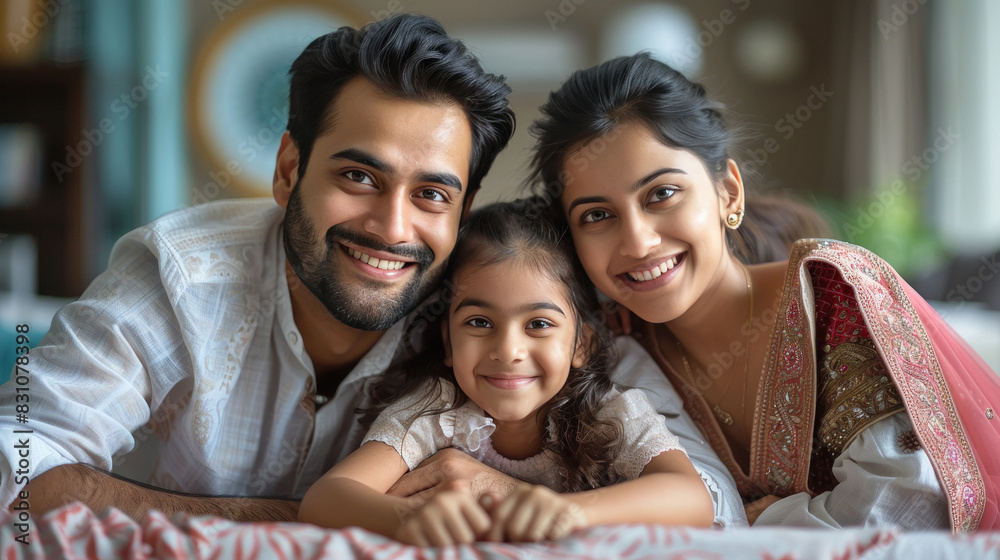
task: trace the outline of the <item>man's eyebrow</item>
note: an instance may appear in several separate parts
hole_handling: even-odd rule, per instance
[[[394,170],[391,165],[383,161],[374,155],[358,149],[352,148],[339,151],[328,158],[332,160],[337,159],[346,159],[372,168],[380,172],[391,174]]]
[[[661,168],[649,174],[638,181],[630,188],[630,193],[634,193],[660,176],[666,174],[678,174],[687,175],[687,172],[681,169],[675,168]]]
[[[428,182],[442,184],[456,190],[460,193],[463,191],[461,181],[455,174],[444,172],[423,172],[418,175],[418,180],[421,182]]]
[[[565,312],[555,303],[547,302],[538,302],[526,304],[515,309],[515,313],[522,313],[543,310],[550,310],[566,316]],[[495,307],[487,301],[474,298],[466,298],[455,307],[455,312],[464,307],[479,307],[491,311],[496,311]]]
[[[346,159],[372,168],[382,173],[391,174],[395,171],[393,166],[374,155],[359,149],[353,148],[349,148],[331,155],[329,159]],[[454,189],[461,193],[463,189],[461,181],[455,174],[446,172],[422,172],[417,175],[417,180],[421,182],[427,182],[441,184]]]

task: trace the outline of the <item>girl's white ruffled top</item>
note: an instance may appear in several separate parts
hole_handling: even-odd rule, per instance
[[[554,453],[548,449],[523,461],[505,458],[493,449],[490,438],[496,426],[480,407],[471,401],[445,412],[420,415],[425,411],[450,407],[455,398],[455,387],[451,382],[442,379],[432,383],[392,404],[375,420],[363,442],[379,441],[391,446],[399,453],[411,470],[440,449],[454,447],[466,452],[490,467],[526,482],[543,485],[558,491],[562,490],[563,477],[557,467]],[[621,448],[611,467],[624,479],[635,479],[652,458],[665,451],[678,450],[685,452],[677,437],[666,428],[664,417],[657,413],[642,390],[632,389],[621,392],[615,389],[607,397],[598,415],[601,419],[618,419],[624,436]]]

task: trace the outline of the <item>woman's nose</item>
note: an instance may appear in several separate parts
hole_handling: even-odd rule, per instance
[[[648,256],[651,250],[660,244],[661,238],[648,219],[640,216],[622,217],[622,236],[619,249],[623,256],[634,258],[642,258]]]

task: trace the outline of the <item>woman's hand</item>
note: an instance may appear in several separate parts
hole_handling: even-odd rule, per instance
[[[781,499],[780,497],[773,495],[766,495],[750,503],[745,505],[745,510],[748,521],[750,525],[753,525],[757,519],[764,511],[768,507]]]
[[[509,497],[491,507],[492,526],[489,531],[487,540],[498,542],[502,541],[517,542],[548,540],[556,540],[567,536],[574,531],[587,525],[584,512],[577,504],[544,486],[524,484],[518,487]]]
[[[471,543],[482,538],[490,527],[490,518],[486,511],[467,493],[451,490],[444,490],[435,494],[421,506],[410,513],[406,513],[395,538],[402,543],[420,546],[444,546],[455,544]]]

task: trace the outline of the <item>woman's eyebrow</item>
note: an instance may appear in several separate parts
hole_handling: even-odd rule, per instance
[[[661,168],[649,174],[642,178],[630,187],[629,192],[630,194],[635,192],[647,185],[654,180],[659,177],[666,174],[676,174],[687,175],[687,172],[678,168]],[[582,197],[573,200],[568,206],[567,211],[567,215],[571,214],[574,208],[582,204],[599,203],[609,202],[608,197],[596,196]]]
[[[583,204],[596,203],[609,202],[609,199],[607,197],[595,196],[589,197],[581,197],[574,200],[568,205],[567,215],[571,214],[575,207]]]
[[[634,193],[657,178],[665,174],[678,174],[687,175],[686,171],[676,168],[661,168],[649,174],[638,181],[630,188],[630,193]]]

